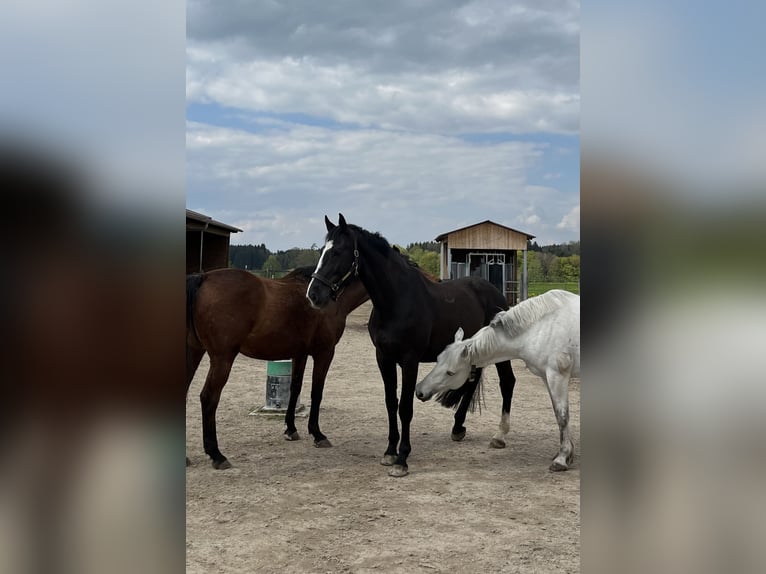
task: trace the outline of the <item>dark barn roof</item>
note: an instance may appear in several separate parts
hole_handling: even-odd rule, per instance
[[[216,228],[221,231],[224,231],[228,233],[234,232],[234,233],[243,231],[240,229],[212,219],[212,218],[203,214],[187,209],[186,208],[187,228],[203,230],[207,226],[207,231],[212,231]]]

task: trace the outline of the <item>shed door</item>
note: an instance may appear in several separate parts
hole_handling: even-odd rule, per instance
[[[470,270],[470,275],[482,277],[494,285],[501,293],[505,294],[505,255],[501,253],[469,253],[468,260],[468,266]]]

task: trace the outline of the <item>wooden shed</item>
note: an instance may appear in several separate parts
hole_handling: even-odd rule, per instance
[[[487,220],[482,222],[441,234],[434,240],[441,244],[440,265],[440,278],[444,280],[468,276],[479,276],[493,283],[504,295],[511,306],[527,298],[526,252],[528,240],[534,239],[535,236]],[[517,275],[517,252],[523,253],[523,263],[520,279]]]
[[[230,234],[243,231],[237,228],[214,220],[210,217],[187,209],[186,214],[186,274],[207,271],[213,269],[228,267]]]

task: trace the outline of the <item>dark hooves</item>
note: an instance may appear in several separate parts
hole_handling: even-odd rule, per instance
[[[294,430],[291,434],[289,431],[285,431],[284,436],[285,440],[291,441],[295,441],[300,440],[300,436],[298,432]]]
[[[186,465],[187,467],[191,466],[190,458],[186,457]]]
[[[495,438],[492,438],[488,447],[498,449],[506,448],[506,444],[503,440]]]
[[[452,432],[451,437],[452,440],[457,442],[461,441],[465,438],[466,432],[465,430],[464,430],[457,433]]]
[[[223,470],[228,469],[232,467],[231,463],[226,459],[224,458],[223,460],[219,461],[213,461],[212,464],[213,467],[218,470]]]
[[[403,477],[409,474],[407,466],[403,465],[395,464],[388,473],[390,477]]]
[[[318,448],[329,448],[333,446],[329,439],[325,438],[317,441],[314,441],[314,446]]]
[[[397,456],[398,455],[384,455],[382,459],[381,460],[381,465],[388,466],[393,466],[396,460]]]

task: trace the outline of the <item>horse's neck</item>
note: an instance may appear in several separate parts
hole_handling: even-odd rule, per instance
[[[347,287],[338,299],[339,309],[344,316],[348,314],[368,300],[369,296],[362,282],[357,280]]]
[[[401,309],[396,282],[399,271],[391,272],[395,266],[388,260],[395,255],[391,253],[386,254],[379,251],[365,241],[358,246],[363,259],[360,263],[359,270],[360,277],[374,306],[379,312],[392,313]]]
[[[520,358],[520,349],[512,337],[504,336],[496,331],[494,327],[487,326],[479,330],[472,338],[474,341],[470,348],[470,355],[471,363],[478,367],[484,367],[499,362],[516,358]]]

